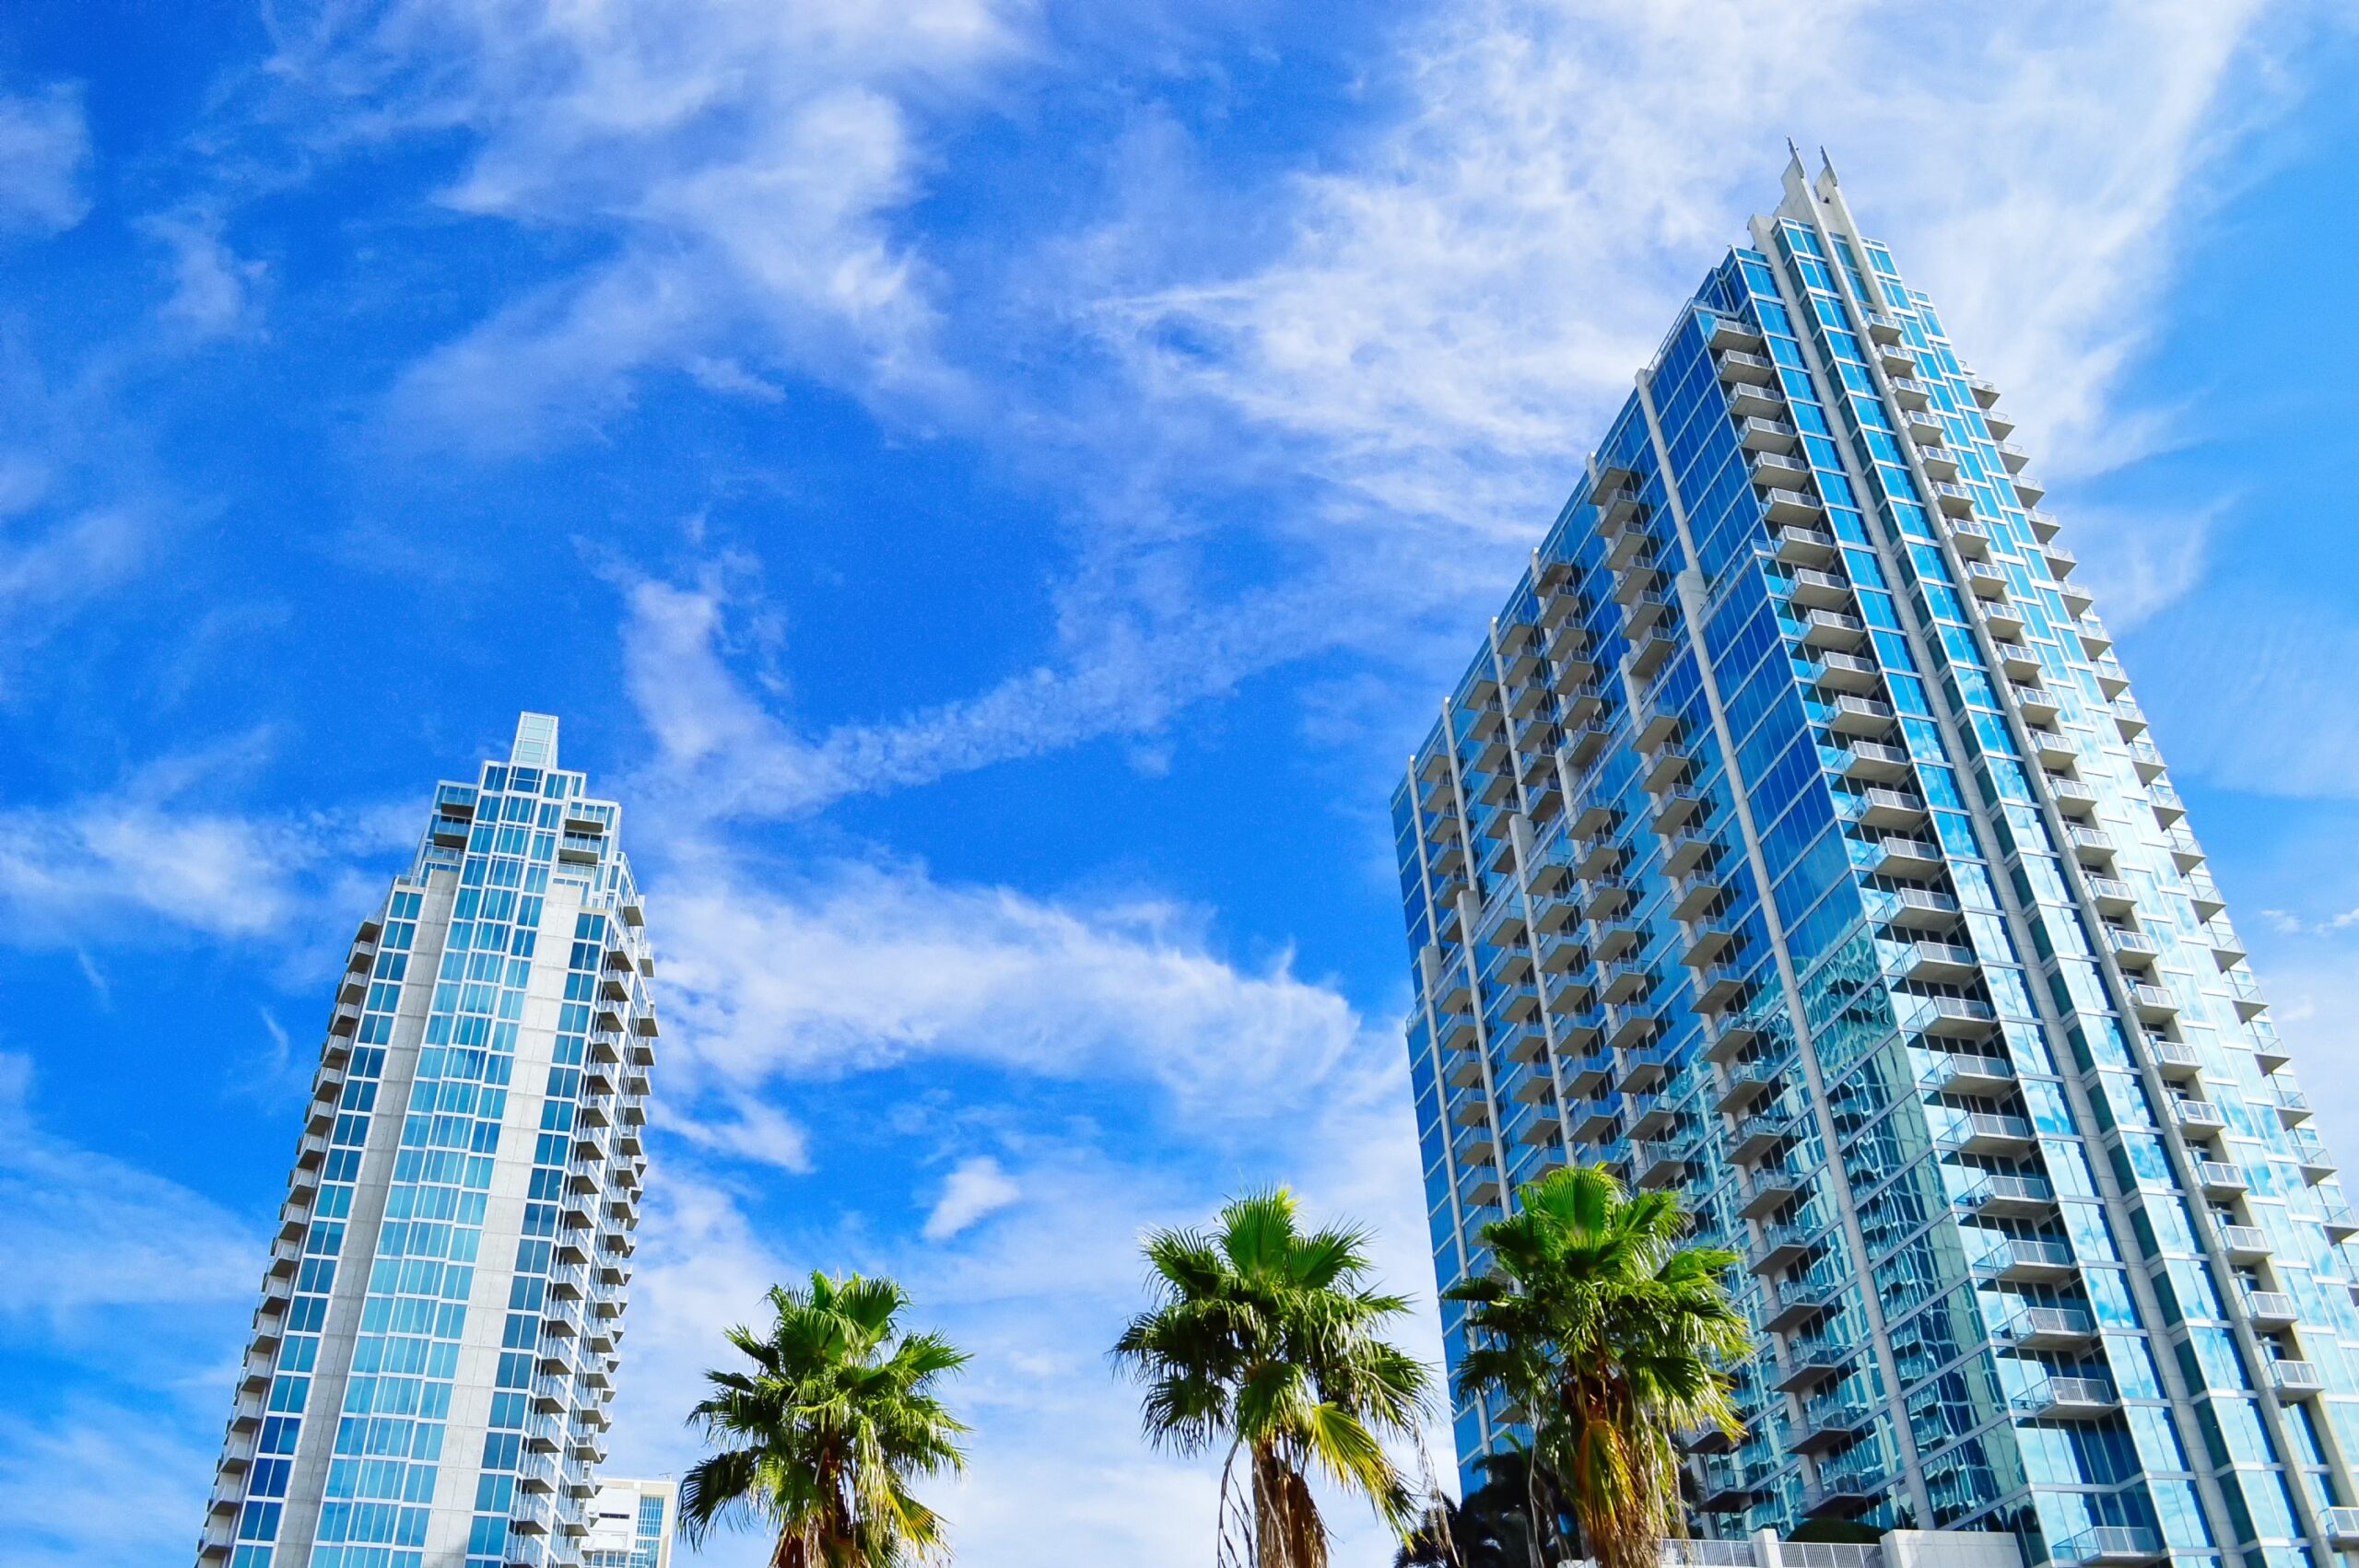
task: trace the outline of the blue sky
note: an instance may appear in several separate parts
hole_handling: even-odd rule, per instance
[[[963,1387],[977,1472],[944,1498],[966,1562],[1200,1562],[1210,1480],[1144,1450],[1101,1353],[1139,1292],[1133,1235],[1270,1178],[1381,1227],[1387,1271],[1431,1296],[1396,1027],[1407,988],[1383,806],[1393,775],[1676,304],[1774,192],[1787,136],[1835,154],[1850,196],[2022,421],[2338,1146],[2359,1155],[2353,967],[2359,952],[2359,610],[2350,508],[2359,41],[2330,7],[2209,0],[2030,8],[1469,3],[1424,6],[1015,0],[152,6],[25,2],[0,12],[0,1502],[11,1563],[151,1563],[189,1549],[341,945],[415,841],[431,782],[503,744],[520,708],[561,713],[567,759],[623,801],[662,960],[669,1042],[614,1464],[675,1470],[696,1372],[767,1281],[814,1266],[891,1270],[981,1360]],[[1350,1561],[1381,1548],[1348,1514]]]

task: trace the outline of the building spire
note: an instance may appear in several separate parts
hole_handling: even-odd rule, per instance
[[[521,712],[511,749],[511,765],[554,769],[557,765],[558,720],[555,715],[528,712]]]

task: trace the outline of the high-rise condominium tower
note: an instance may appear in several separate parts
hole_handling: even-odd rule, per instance
[[[1880,1525],[2012,1529],[2035,1562],[2318,1565],[2359,1545],[2359,1330],[2345,1240],[2358,1231],[2142,714],[1990,386],[1964,369],[1931,304],[1855,227],[1830,170],[1812,184],[1795,165],[1779,208],[1715,270],[1678,317],[1414,758],[1392,805],[1418,996],[1409,1039],[1438,1275],[1445,1287],[1487,1266],[1480,1233],[1525,1182],[1563,1162],[1608,1163],[1637,1187],[1679,1190],[1708,1239],[1743,1256],[1736,1283],[1761,1347],[1735,1374],[1745,1439],[1690,1459],[1696,1522],[1719,1537],[1837,1514]],[[1508,1440],[1499,1410],[1456,1410],[1461,1462]],[[1451,1360],[1466,1348],[1461,1312],[1444,1310]]]
[[[199,1563],[253,1568],[475,1568],[579,1563],[613,1389],[643,1164],[641,1141],[656,1028],[639,895],[618,843],[619,808],[585,795],[583,776],[559,770],[555,718],[524,714],[507,760],[484,765],[474,782],[441,784],[414,865],[358,930],[336,998],[200,1548]]]

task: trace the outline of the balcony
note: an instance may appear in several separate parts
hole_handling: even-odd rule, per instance
[[[1801,1259],[1808,1251],[1812,1242],[1812,1227],[1798,1223],[1769,1227],[1744,1250],[1747,1270],[1756,1275],[1768,1275],[1781,1271]]]
[[[1937,444],[1920,444],[1916,447],[1916,455],[1928,478],[1938,481],[1954,481],[1959,477],[1960,470],[1955,453],[1944,446]]]
[[[2012,1398],[2011,1405],[2019,1416],[2035,1419],[2045,1418],[2094,1419],[2107,1415],[2118,1408],[2118,1398],[2110,1384],[2103,1379],[2068,1376],[2048,1376]]]
[[[2089,872],[2084,879],[2100,911],[2108,915],[2128,914],[2135,908],[2135,892],[2129,883],[2112,876]]]
[[[1864,696],[1846,695],[1839,696],[1828,705],[1825,722],[1835,733],[1854,736],[1882,737],[1890,733],[1897,723],[1897,713],[1890,704]]]
[[[1695,756],[1686,748],[1674,744],[1665,744],[1655,750],[1644,761],[1639,773],[1641,788],[1651,793],[1660,793],[1685,777],[1695,765]]]
[[[2020,1282],[2050,1282],[2069,1278],[2078,1267],[2070,1247],[2063,1242],[2034,1238],[2011,1237],[1974,1259],[1973,1270],[1981,1279]]]
[[[1705,1059],[1717,1063],[1731,1062],[1746,1049],[1760,1042],[1764,1037],[1759,1028],[1745,1020],[1707,1020],[1707,1036],[1704,1053]]]
[[[2249,1290],[2244,1296],[2247,1316],[2257,1326],[2266,1328],[2290,1327],[2297,1322],[2299,1314],[2294,1299],[2288,1293]]]
[[[2036,723],[2025,727],[2031,734],[2031,753],[2040,763],[2040,766],[2070,766],[2082,756],[2071,738]],[[2088,860],[2083,860],[2083,865],[2088,865]]]
[[[2193,1098],[2177,1099],[2173,1106],[2173,1118],[2179,1126],[2199,1131],[2215,1130],[2224,1127],[2224,1117],[2216,1106],[2207,1100]]]
[[[2236,1262],[2259,1262],[2271,1257],[2271,1246],[2266,1232],[2259,1227],[2237,1223],[2224,1223],[2217,1225],[2221,1246],[2231,1260]]]
[[[1775,1368],[1777,1375],[1770,1387],[1780,1392],[1796,1392],[1842,1375],[1850,1368],[1858,1351],[1841,1344],[1797,1342]]]
[[[1740,381],[1724,385],[1731,412],[1735,415],[1775,417],[1787,413],[1781,386],[1774,382],[1760,383]]]
[[[1691,1145],[1683,1142],[1650,1141],[1638,1144],[1633,1163],[1637,1172],[1636,1186],[1643,1189],[1659,1189],[1678,1186],[1685,1180],[1693,1150]]]
[[[1671,1047],[1655,1046],[1642,1047],[1616,1047],[1617,1073],[1614,1085],[1617,1092],[1626,1094],[1649,1092],[1660,1087],[1667,1077],[1672,1062]],[[1631,1014],[1625,1030],[1650,1037],[1658,1024],[1652,1013]],[[1642,1026],[1635,1029],[1629,1027],[1642,1021]]]
[[[2052,722],[2061,712],[2061,701],[2052,693],[2042,687],[2010,682],[2010,690],[2018,708],[2027,720],[2042,723]]]
[[[1859,1436],[1869,1425],[1872,1415],[1865,1404],[1847,1399],[1833,1398],[1809,1401],[1799,1417],[1788,1422],[1785,1447],[1791,1453],[1814,1454],[1837,1447]]]
[[[1909,1019],[1904,1025],[1936,1037],[1977,1039],[1988,1036],[1996,1025],[1996,1013],[1992,1004],[1972,998],[1947,996],[1910,998]]]
[[[1608,1140],[1618,1130],[1618,1120],[1609,1102],[1598,1100],[1581,1102],[1568,1108],[1567,1121],[1569,1136],[1576,1141],[1594,1146]]]
[[[1871,873],[1912,879],[1926,877],[1939,870],[1942,856],[1938,846],[1929,841],[1888,835],[1870,845],[1864,867]]]
[[[1679,789],[1661,792],[1656,796],[1654,808],[1649,819],[1649,828],[1659,836],[1667,837],[1708,817],[1711,807],[1710,798],[1692,789]]]
[[[1768,1286],[1764,1293],[1766,1316],[1763,1327],[1773,1332],[1787,1332],[1821,1316],[1836,1304],[1839,1292],[1833,1286],[1803,1280]]]
[[[1625,1118],[1628,1136],[1644,1143],[1660,1140],[1676,1125],[1675,1108],[1661,1093],[1649,1093],[1625,1097]]]
[[[1725,383],[1775,384],[1778,380],[1776,361],[1757,354],[1738,350],[1731,350],[1715,355],[1715,361],[1719,380]]]
[[[1820,609],[1811,611],[1802,619],[1802,643],[1808,648],[1855,650],[1865,643],[1868,629],[1864,621],[1858,616],[1836,611]]]
[[[1987,1172],[1958,1194],[1954,1203],[1960,1211],[1978,1219],[2038,1218],[2055,1211],[2056,1200],[2052,1187],[2046,1177]]]
[[[1758,1059],[1736,1065],[1729,1070],[1726,1082],[1713,1108],[1720,1115],[1737,1115],[1761,1096],[1776,1092],[1790,1061],[1781,1058]]]
[[[1990,1331],[1994,1342],[2022,1350],[2056,1351],[2083,1348],[2096,1339],[2097,1330],[2091,1314],[2078,1307],[2030,1306],[2002,1321]]]
[[[1815,1481],[1804,1489],[1803,1510],[1812,1515],[1854,1515],[1876,1504],[1898,1478],[1873,1469],[1858,1469],[1837,1473],[1823,1469]]]
[[[1755,452],[1747,465],[1755,485],[1762,486],[1771,486],[1806,485],[1812,482],[1812,468],[1810,463],[1774,452]]]
[[[1838,751],[1837,772],[1848,779],[1889,782],[1912,777],[1912,765],[1908,754],[1901,748],[1872,741],[1856,740]]]
[[[1931,486],[1936,504],[1943,514],[1954,517],[1968,517],[1974,515],[1975,506],[1972,492],[1965,486],[1950,483],[1934,482]]]
[[[1908,377],[1895,377],[1890,383],[1893,398],[1905,411],[1927,410],[1931,403],[1931,390],[1926,383]]]
[[[2125,968],[2150,968],[2159,956],[2159,950],[2154,940],[2143,932],[2121,926],[2108,925],[2104,928],[2107,948]]]
[[[1742,416],[1737,419],[1735,427],[1740,445],[1749,451],[1790,452],[1799,439],[1795,427],[1782,420],[1757,416]]]
[[[2159,1562],[2166,1558],[2166,1550],[2154,1531],[2142,1527],[2104,1526],[2091,1527],[2053,1545],[2050,1561],[2058,1568],[2118,1568],[2122,1565]]]
[[[2240,1166],[2234,1164],[2213,1161],[2200,1161],[2198,1164],[2198,1185],[2207,1197],[2226,1198],[2242,1194],[2248,1189],[2248,1180]]]
[[[1778,1151],[1795,1134],[1795,1118],[1791,1114],[1774,1108],[1744,1117],[1732,1131],[1730,1146],[1730,1157],[1743,1163],[1758,1162]]]
[[[1953,895],[1931,889],[1904,888],[1884,893],[1882,897],[1889,902],[1884,919],[1894,927],[1907,930],[1944,930],[1954,928],[1962,916],[1961,907]]]
[[[1944,1150],[1974,1153],[2022,1153],[2035,1146],[2037,1134],[2025,1117],[2006,1114],[1972,1112],[1961,1114],[1937,1134],[1937,1141]]]
[[[1610,538],[1620,533],[1629,523],[1643,517],[1647,505],[1638,490],[1626,484],[1593,496],[1599,512],[1597,529],[1601,536]]]
[[[1803,608],[1847,609],[1852,607],[1852,589],[1848,579],[1830,572],[1808,568],[1797,568],[1786,583],[1786,598],[1790,604]]]
[[[1856,794],[1838,797],[1838,813],[1863,826],[1873,828],[1919,828],[1924,825],[1928,811],[1922,801],[1914,794],[1883,786],[1871,786]]]
[[[1756,1218],[1773,1212],[1797,1199],[1805,1189],[1805,1179],[1798,1174],[1779,1169],[1758,1171],[1744,1189],[1744,1199],[1738,1210],[1743,1218]]]
[[[1969,1052],[1938,1053],[1918,1077],[1918,1086],[1922,1093],[1969,1095],[1995,1095],[2006,1093],[2015,1085],[2016,1075],[2013,1061],[1998,1057]]]
[[[1692,1005],[1699,1013],[1709,1014],[1725,1011],[1741,1004],[1748,994],[1743,974],[1735,966],[1731,965],[1714,965],[1698,968],[1694,977]]]
[[[1895,971],[1907,980],[1932,983],[1962,982],[1973,978],[1978,971],[1978,959],[1971,948],[1953,943],[1920,939],[1908,944],[1899,954]]]
[[[1823,530],[1805,526],[1788,525],[1770,529],[1772,552],[1776,559],[1786,564],[1824,565],[1836,559],[1837,543],[1832,534]]]
[[[2317,1364],[2305,1360],[2282,1359],[2270,1363],[2270,1384],[2281,1398],[2305,1398],[2322,1395],[2325,1386],[2323,1375]]]
[[[2176,999],[2165,987],[2141,982],[2130,986],[2130,1000],[2140,1018],[2146,1023],[2168,1023],[2176,1017],[2178,1010]]]
[[[2359,1507],[2330,1507],[2319,1510],[2319,1523],[2330,1540],[2337,1549],[2359,1547]]]

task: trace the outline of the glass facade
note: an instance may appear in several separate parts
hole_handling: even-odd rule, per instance
[[[1964,369],[1931,303],[1855,226],[1831,170],[1812,181],[1793,165],[1780,207],[1716,269],[1683,310],[1414,758],[1392,807],[1418,999],[1408,1037],[1438,1273],[1444,1287],[1486,1267],[1479,1234],[1520,1184],[1567,1160],[1612,1163],[1633,1186],[1678,1189],[1708,1238],[1743,1256],[1732,1283],[1759,1333],[1759,1353],[1734,1371],[1745,1439],[1688,1459],[1696,1527],[1720,1538],[1837,1515],[1885,1527],[2012,1530],[2032,1562],[2315,1565],[2359,1544],[2359,1326],[2347,1240],[2358,1232],[2160,755],[1991,386]],[[1454,1411],[1462,1465],[1513,1435],[1495,1409]],[[1450,1361],[1465,1348],[1461,1311],[1444,1309]]]
[[[483,766],[473,782],[442,782],[414,864],[358,930],[338,989],[199,1550],[199,1564],[248,1568],[487,1568],[579,1564],[613,1390],[644,1163],[641,1142],[657,1029],[639,895],[619,844],[619,807],[585,795],[583,776],[558,768],[555,718],[524,714],[509,758]]]

